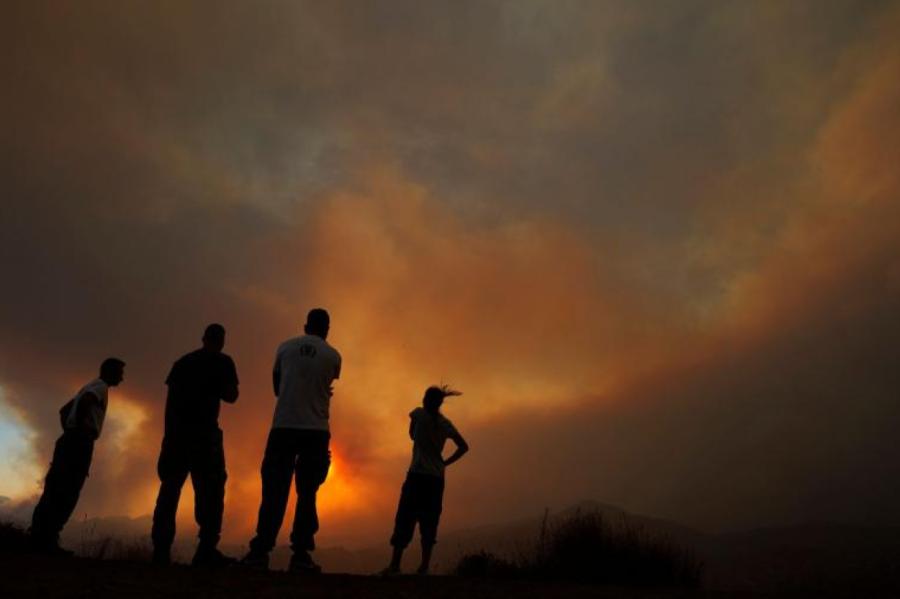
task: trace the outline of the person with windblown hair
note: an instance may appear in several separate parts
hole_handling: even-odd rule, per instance
[[[460,459],[468,450],[469,446],[450,420],[441,413],[440,409],[446,397],[462,395],[444,385],[428,387],[423,398],[423,406],[415,409],[410,414],[409,436],[413,442],[412,459],[401,493],[395,519],[394,531],[390,541],[393,551],[391,562],[382,573],[388,575],[399,573],[403,552],[412,539],[415,526],[418,522],[422,549],[421,560],[417,574],[428,574],[432,552],[437,539],[437,530],[442,508],[445,474],[445,468]],[[456,449],[447,459],[442,456],[445,443],[448,438],[454,441]]]

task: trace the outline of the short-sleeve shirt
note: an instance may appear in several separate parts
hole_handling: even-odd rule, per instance
[[[332,382],[340,377],[341,365],[341,355],[321,337],[314,335],[304,335],[286,341],[280,345],[276,353],[274,369],[280,373],[280,379],[276,406],[273,419],[273,428],[284,428],[310,430],[329,430],[329,415],[332,392]]]
[[[218,431],[218,418],[220,410],[220,401],[228,389],[238,385],[238,379],[234,363],[230,356],[223,353],[199,349],[184,356],[175,362],[166,380],[168,387],[165,421],[166,435],[171,436],[175,435],[196,436]]]
[[[410,413],[413,444],[412,461],[408,472],[444,477],[445,468],[442,455],[446,440],[458,433],[450,420],[440,413],[432,413],[419,406]]]
[[[95,438],[99,437],[104,423],[108,402],[108,386],[106,382],[98,378],[82,387],[71,401],[72,405],[64,426],[66,430],[75,430],[81,425],[80,416],[85,413],[87,425]],[[100,401],[89,401],[87,413],[82,408],[80,404],[84,397],[89,394],[94,396]]]

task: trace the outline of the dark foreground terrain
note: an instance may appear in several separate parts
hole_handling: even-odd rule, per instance
[[[381,578],[369,576],[335,574],[312,577],[279,572],[254,571],[237,566],[224,569],[204,570],[181,565],[164,568],[145,563],[106,560],[46,558],[40,555],[0,554],[0,598],[23,597],[46,599],[57,597],[100,598],[188,597],[193,598],[280,598],[284,597],[321,598],[410,598],[415,597],[481,599],[526,599],[548,597],[591,597],[615,599],[734,598],[795,597],[889,597],[894,595],[881,595],[846,593],[825,594],[821,592],[774,594],[766,593],[655,589],[630,589],[516,581],[470,579],[447,576]]]

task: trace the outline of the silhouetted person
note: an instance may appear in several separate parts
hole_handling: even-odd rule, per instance
[[[153,516],[152,539],[154,547],[153,561],[158,564],[170,563],[170,552],[176,529],[176,514],[182,487],[190,473],[195,496],[195,518],[199,527],[199,543],[192,561],[193,565],[221,565],[236,561],[223,555],[217,548],[220,537],[224,507],[225,483],[227,478],[222,432],[218,425],[220,402],[235,403],[239,395],[236,369],[232,358],[222,352],[225,344],[225,328],[219,324],[210,324],[202,337],[203,347],[184,356],[175,362],[166,380],[168,387],[165,417],[165,431],[158,463],[158,473],[161,484]]]
[[[60,411],[63,433],[56,443],[50,467],[45,479],[43,493],[34,511],[30,531],[34,549],[51,554],[69,556],[72,552],[59,547],[59,535],[74,510],[84,483],[88,475],[93,454],[94,443],[99,438],[105,418],[108,402],[108,389],[121,383],[124,378],[124,362],[116,358],[108,358],[101,364],[99,377],[85,385]]]
[[[443,386],[432,386],[425,391],[422,407],[414,409],[410,414],[409,436],[413,441],[412,461],[403,485],[395,519],[395,527],[390,542],[393,547],[392,561],[382,574],[399,574],[403,552],[412,540],[415,526],[418,522],[421,541],[422,554],[418,574],[428,574],[432,551],[435,542],[442,506],[445,467],[459,460],[469,449],[468,445],[452,423],[439,411],[445,397],[462,394]],[[448,438],[453,440],[457,447],[455,452],[445,460],[442,455],[445,443]]]
[[[329,314],[323,309],[313,309],[308,314],[304,335],[284,342],[278,347],[273,370],[273,386],[277,399],[272,428],[269,435],[261,470],[262,480],[262,498],[255,537],[250,541],[250,550],[243,560],[248,565],[265,568],[283,520],[292,481],[296,484],[297,500],[291,537],[292,556],[289,567],[293,571],[319,572],[320,568],[307,553],[315,549],[314,536],[319,527],[316,506],[317,491],[326,478],[330,465],[329,409],[333,380],[339,378],[341,367],[341,355],[325,341],[330,325]]]

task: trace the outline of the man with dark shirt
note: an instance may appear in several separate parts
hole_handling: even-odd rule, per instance
[[[210,324],[203,335],[203,347],[184,356],[175,362],[166,381],[168,388],[165,418],[165,432],[158,464],[158,473],[161,485],[153,517],[152,538],[154,546],[153,562],[166,565],[171,561],[170,551],[175,535],[175,519],[182,486],[190,473],[195,495],[195,518],[199,526],[199,544],[191,564],[199,566],[222,565],[234,561],[217,550],[223,518],[226,474],[222,432],[218,425],[220,402],[234,403],[238,397],[238,380],[235,365],[231,358],[222,352],[225,342],[225,328],[219,324]]]

